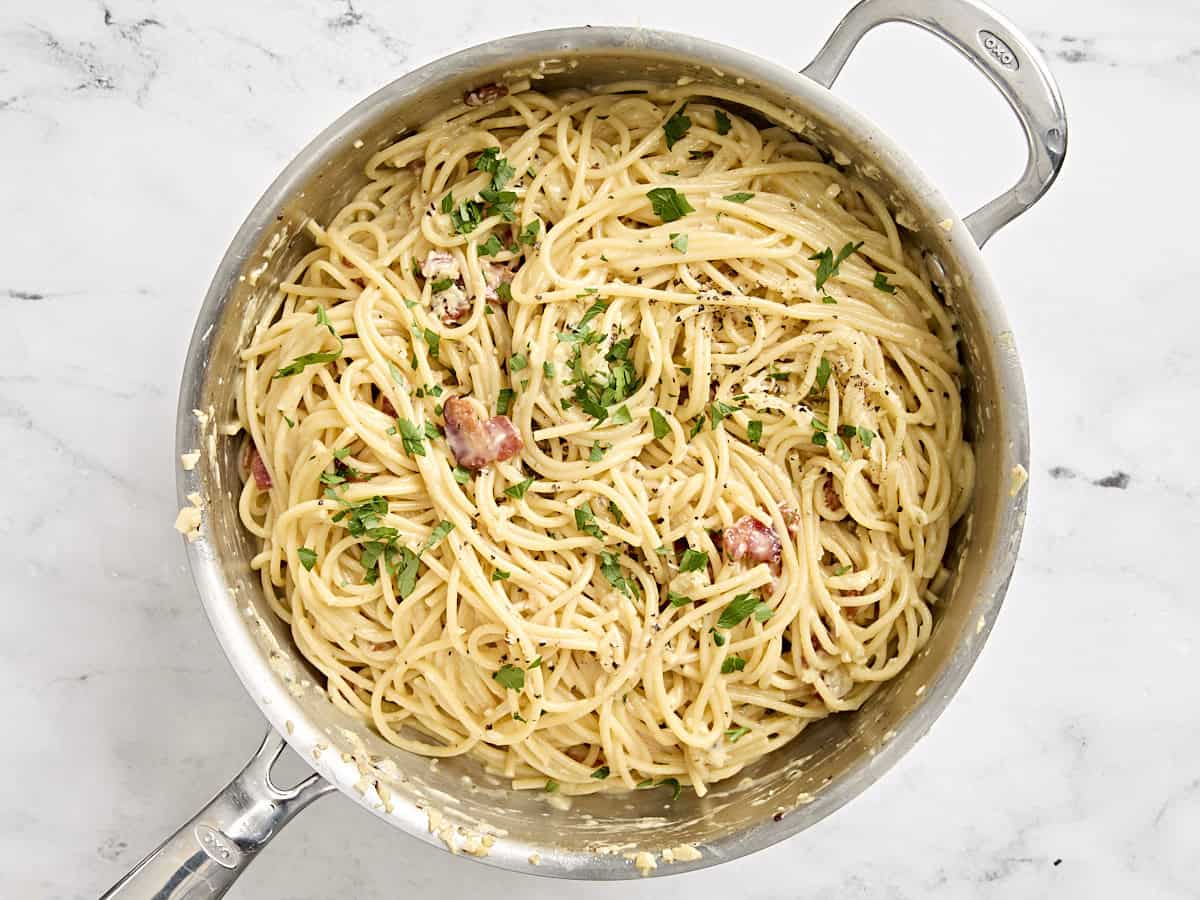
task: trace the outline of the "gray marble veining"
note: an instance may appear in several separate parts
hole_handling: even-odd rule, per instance
[[[8,476],[0,509],[0,590],[9,618],[0,635],[0,698],[6,726],[0,756],[0,896],[85,899],[99,893],[224,782],[256,745],[263,723],[224,661],[195,598],[174,521],[172,434],[175,392],[193,317],[217,260],[244,214],[287,159],[339,112],[398,73],[454,49],[509,32],[585,22],[647,25],[696,32],[798,67],[810,57],[847,4],[643,2],[465,3],[421,9],[381,0],[272,0],[262,3],[52,0],[0,6],[0,205],[6,215],[0,254],[0,303],[6,353],[0,354],[0,442]],[[1200,193],[1200,173],[1192,160],[1200,133],[1200,20],[1187,0],[1099,4],[1000,0],[1001,7],[1045,49],[1060,79],[1071,119],[1071,147],[1064,175],[1043,201],[989,244],[986,254],[1006,298],[1028,377],[1033,436],[1030,517],[1017,574],[993,638],[961,693],[927,738],[880,784],[818,827],[754,857],[671,881],[570,887],[478,867],[408,840],[339,796],[324,800],[287,829],[232,893],[233,897],[453,898],[486,891],[531,898],[667,896],[801,898],[1196,897],[1200,892],[1200,680],[1195,675],[1200,614],[1189,573],[1200,517],[1190,406],[1200,386],[1193,202]],[[966,212],[1014,179],[1021,163],[1015,125],[968,66],[912,29],[891,28],[869,36],[836,88],[898,138]]]

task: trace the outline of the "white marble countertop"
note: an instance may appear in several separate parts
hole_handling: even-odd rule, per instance
[[[451,50],[506,33],[581,22],[647,25],[689,31],[799,66],[810,57],[848,4],[749,0],[724,5],[693,0],[436,4],[415,15],[382,0],[177,4],[167,2],[49,0],[0,6],[0,207],[6,216],[0,253],[0,444],[8,476],[0,509],[0,590],[9,623],[0,631],[0,772],[0,895],[16,898],[94,898],[222,785],[255,746],[264,723],[223,658],[198,603],[175,531],[173,428],[176,390],[194,315],[225,244],[262,190],[293,154],[346,107],[400,73]],[[1183,404],[1200,389],[1200,255],[1195,253],[1200,25],[1191,0],[1106,3],[999,0],[1050,57],[1067,102],[1072,140],[1063,177],[1042,202],[991,242],[985,253],[1005,297],[1027,373],[1033,430],[1030,516],[1016,576],[992,639],[956,700],[924,740],[874,788],[816,827],[767,851],[715,869],[656,882],[569,886],[476,866],[408,839],[340,796],[327,799],[288,828],[232,892],[233,897],[457,898],[466,895],[609,897],[876,898],[1196,897],[1200,889],[1200,679],[1196,675],[1200,607],[1188,574],[1200,517],[1190,446],[1200,435]],[[981,78],[948,50],[912,29],[893,27],[869,36],[836,88],[900,140],[965,213],[1016,178],[1023,158],[1017,128]]]

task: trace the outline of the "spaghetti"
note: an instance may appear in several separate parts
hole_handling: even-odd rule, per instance
[[[370,159],[367,185],[328,225],[308,224],[316,246],[281,283],[245,350],[238,414],[247,437],[241,519],[262,544],[253,562],[274,612],[290,626],[298,649],[325,677],[330,698],[400,748],[433,757],[471,754],[515,786],[577,794],[665,783],[704,792],[829,714],[856,708],[905,666],[930,635],[950,529],[970,503],[974,457],[965,441],[954,321],[879,195],[863,180],[778,124],[787,117],[755,96],[710,85],[625,83],[594,92],[478,91]]]

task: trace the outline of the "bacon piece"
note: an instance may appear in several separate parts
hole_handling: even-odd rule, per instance
[[[248,458],[249,468],[254,478],[257,488],[262,491],[269,490],[272,485],[272,480],[263,460],[256,447],[252,444],[249,448],[248,453]]]
[[[724,552],[728,558],[735,561],[746,558],[756,563],[768,563],[773,572],[778,574],[781,569],[782,547],[779,539],[773,528],[748,515],[742,517],[732,526],[724,530],[722,543]]]
[[[498,415],[482,421],[471,402],[464,398],[452,397],[445,402],[443,410],[447,442],[458,464],[470,469],[479,469],[493,462],[507,460],[523,448],[523,440],[508,416]]]
[[[840,496],[833,482],[832,476],[825,478],[823,489],[825,502],[831,511],[835,512],[842,509],[842,504]]]
[[[472,308],[472,304],[465,292],[456,283],[445,290],[439,292],[432,297],[432,312],[447,326],[457,324],[468,317]]]
[[[793,537],[797,536],[800,532],[801,528],[801,521],[798,511],[790,505],[785,504],[780,506],[780,512],[786,526],[788,534]]]
[[[489,83],[477,87],[464,93],[463,102],[470,107],[477,107],[502,98],[508,95],[509,91],[507,85],[500,83]]]
[[[456,280],[461,276],[458,263],[453,255],[447,252],[435,250],[430,250],[421,265],[421,274],[427,279],[439,280],[446,278]]]
[[[485,282],[485,299],[490,300],[498,299],[497,289],[501,283],[510,282],[512,278],[512,272],[505,266],[490,262],[482,264],[482,270]]]

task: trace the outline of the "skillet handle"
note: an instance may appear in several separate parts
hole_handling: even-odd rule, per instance
[[[101,900],[199,900],[222,897],[263,846],[288,822],[312,801],[336,788],[315,773],[291,789],[279,789],[270,780],[270,770],[286,745],[274,731],[270,731],[251,760],[216,797],[103,895]]]
[[[905,22],[922,28],[954,47],[984,73],[1013,109],[1024,131],[1028,147],[1027,165],[1017,184],[965,218],[964,223],[980,248],[999,229],[1033,205],[1053,183],[1063,164],[1067,143],[1067,122],[1061,95],[1040,52],[1014,26],[984,4],[970,0],[863,0],[849,11],[802,74],[830,89],[859,40],[874,27],[887,22]]]

